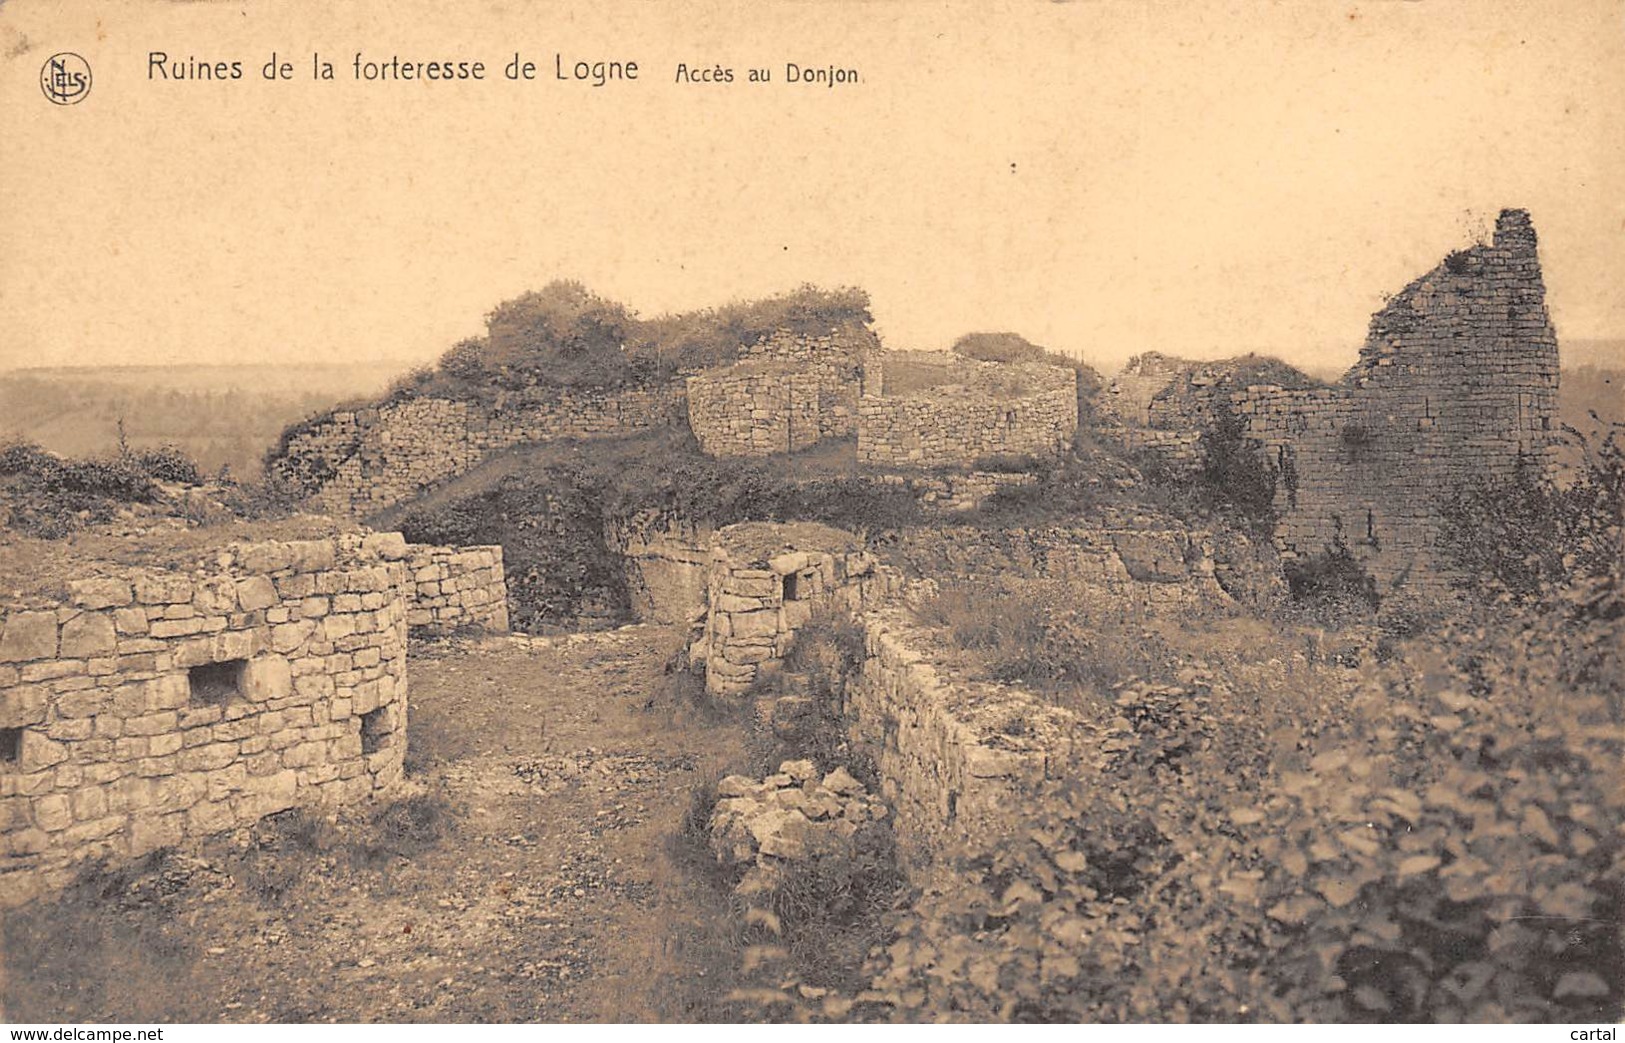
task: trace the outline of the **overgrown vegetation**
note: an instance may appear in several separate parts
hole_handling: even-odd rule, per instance
[[[954,870],[902,916],[869,996],[907,1019],[1071,1021],[1613,1021],[1620,1015],[1625,964],[1618,925],[1625,902],[1625,799],[1615,770],[1625,745],[1619,714],[1619,664],[1624,616],[1618,565],[1608,577],[1567,593],[1547,612],[1486,618],[1410,643],[1397,663],[1369,671],[1353,699],[1268,698],[1194,676],[1173,687],[1130,682],[1113,699],[1117,714],[1094,768],[1045,789],[1010,835],[978,839],[953,853]]]
[[[171,448],[99,459],[65,460],[32,444],[14,443],[0,448],[0,491],[9,505],[9,527],[42,539],[58,539],[85,524],[106,521],[122,506],[134,503],[152,503],[158,494],[155,482],[196,480],[196,467],[177,450]]]
[[[1590,435],[1566,425],[1563,433],[1576,463],[1561,484],[1536,461],[1522,457],[1510,478],[1485,477],[1456,489],[1445,503],[1441,543],[1460,574],[1460,583],[1480,597],[1502,597],[1521,602],[1536,600],[1575,584],[1607,574],[1621,556],[1625,508],[1625,447],[1620,443],[1625,424],[1604,421],[1593,414],[1595,427]]]
[[[837,330],[864,331],[872,321],[867,294],[856,288],[823,289],[807,285],[777,296],[644,320],[624,305],[597,295],[577,281],[560,280],[497,305],[486,317],[487,335],[458,342],[441,357],[437,366],[410,375],[391,390],[391,398],[425,395],[458,398],[487,398],[498,390],[546,386],[570,388],[614,388],[657,384],[671,379],[677,372],[725,364],[736,359],[741,349],[781,330],[818,337]]]
[[[1282,564],[1291,597],[1317,621],[1326,625],[1345,625],[1373,618],[1381,606],[1381,600],[1375,579],[1365,569],[1339,536],[1332,545],[1308,557],[1288,560]]]

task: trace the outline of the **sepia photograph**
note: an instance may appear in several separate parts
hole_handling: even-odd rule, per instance
[[[364,1036],[409,1026],[1109,1024],[1165,1037],[1179,1026],[1539,1025],[1526,1038],[1615,1041],[1625,1004],[1625,0],[761,0],[405,0],[0,0],[0,1017],[12,1040],[286,1039],[312,1025]]]

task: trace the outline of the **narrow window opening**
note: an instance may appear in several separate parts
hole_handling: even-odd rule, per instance
[[[368,755],[379,752],[384,746],[384,740],[389,736],[388,723],[386,716],[387,708],[381,707],[360,715],[360,733],[362,753]]]
[[[805,596],[798,573],[790,573],[783,576],[783,600],[787,602],[800,600]]]
[[[246,660],[239,659],[201,665],[189,668],[188,675],[191,701],[206,705],[220,705],[241,697]]]
[[[19,762],[23,729],[19,727],[0,728],[0,765],[14,765]]]

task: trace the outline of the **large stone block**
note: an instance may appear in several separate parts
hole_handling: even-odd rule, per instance
[[[93,577],[70,581],[68,585],[69,594],[73,604],[81,608],[92,610],[129,605],[133,598],[132,587],[127,581],[115,578]]]
[[[289,661],[281,656],[271,655],[249,661],[244,667],[243,678],[244,695],[250,702],[264,702],[287,698],[293,694],[293,682]]]
[[[57,654],[58,631],[56,614],[52,612],[13,612],[5,619],[4,630],[0,632],[0,662],[21,662],[54,658]]]
[[[18,728],[41,723],[45,718],[47,703],[47,694],[45,689],[33,686],[22,686],[0,690],[0,728]]]
[[[237,597],[244,611],[252,611],[271,608],[279,604],[279,597],[271,580],[264,576],[254,576],[236,581]]]

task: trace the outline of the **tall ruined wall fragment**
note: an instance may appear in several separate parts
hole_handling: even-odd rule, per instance
[[[1396,294],[1373,318],[1358,362],[1335,386],[1287,386],[1272,380],[1269,365],[1254,365],[1250,379],[1224,375],[1213,364],[1183,363],[1154,355],[1138,360],[1118,379],[1117,440],[1131,448],[1154,452],[1177,472],[1192,474],[1201,466],[1203,432],[1212,433],[1219,410],[1227,410],[1242,420],[1242,432],[1277,472],[1277,547],[1289,558],[1303,558],[1345,546],[1379,582],[1379,592],[1439,593],[1452,587],[1451,567],[1438,545],[1443,506],[1454,490],[1479,479],[1511,476],[1522,459],[1543,467],[1551,462],[1559,377],[1558,346],[1545,304],[1535,231],[1526,211],[1509,209],[1500,213],[1491,242],[1459,250]]]
[[[1444,503],[1453,490],[1485,477],[1510,477],[1522,457],[1545,467],[1551,460],[1559,378],[1558,344],[1547,312],[1534,230],[1526,211],[1502,211],[1492,241],[1457,252],[1405,288],[1374,316],[1359,361],[1334,389],[1251,388],[1234,398],[1248,435],[1262,444],[1282,473],[1277,496],[1279,544],[1288,555],[1310,555],[1340,541],[1364,561],[1381,586],[1407,585],[1418,590],[1441,589],[1450,583],[1450,567],[1437,545]]]

